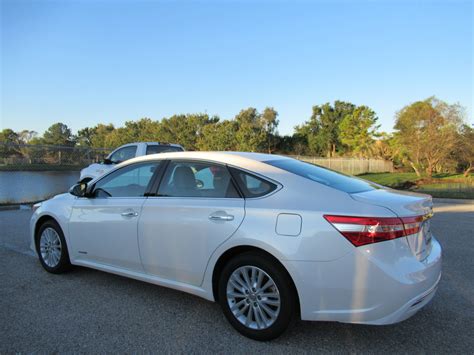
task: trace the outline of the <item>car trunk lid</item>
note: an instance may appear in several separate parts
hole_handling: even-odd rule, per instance
[[[388,208],[404,221],[405,227],[407,234],[406,238],[414,255],[420,260],[424,260],[429,254],[431,250],[431,240],[432,236],[430,226],[430,219],[433,214],[433,208],[432,197],[428,195],[390,189],[379,189],[363,192],[351,194],[352,198],[357,201]],[[410,217],[419,217],[414,219],[410,219]]]

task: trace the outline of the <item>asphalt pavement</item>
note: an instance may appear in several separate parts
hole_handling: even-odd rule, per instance
[[[0,211],[0,353],[35,352],[114,352],[261,353],[353,352],[376,353],[474,353],[474,205],[447,203],[437,205],[432,223],[432,230],[443,246],[443,275],[437,294],[432,302],[410,319],[391,326],[370,326],[323,322],[297,322],[295,326],[278,339],[264,343],[251,340],[240,335],[227,323],[218,305],[185,293],[89,269],[76,267],[71,273],[55,275],[45,272],[27,247],[28,227],[31,210]]]

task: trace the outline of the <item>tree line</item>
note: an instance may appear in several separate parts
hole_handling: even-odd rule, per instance
[[[255,108],[242,109],[233,119],[223,119],[203,113],[174,115],[160,120],[145,118],[134,121],[126,121],[123,127],[100,123],[92,127],[85,127],[74,134],[66,124],[58,122],[49,127],[41,136],[33,131],[25,130],[17,133],[8,128],[0,132],[0,143],[59,145],[74,147],[114,148],[123,144],[139,141],[154,141],[179,143],[188,150],[246,151],[330,157],[382,158],[393,161],[396,166],[410,168],[420,176],[425,173],[429,176],[436,172],[462,172],[467,176],[473,170],[474,152],[474,129],[465,123],[464,109],[458,104],[449,104],[435,97],[429,98],[409,104],[396,113],[393,133],[388,134],[380,131],[377,114],[370,107],[342,101],[313,106],[311,118],[294,128],[294,134],[281,136],[278,132],[278,112],[270,106],[260,112]],[[15,154],[4,146],[0,155]]]

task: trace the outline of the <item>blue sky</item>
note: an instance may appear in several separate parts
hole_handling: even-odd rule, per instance
[[[280,114],[280,133],[291,134],[294,126],[308,120],[313,105],[340,99],[370,106],[375,110],[385,131],[392,130],[395,112],[407,104],[434,95],[451,103],[458,102],[467,108],[467,121],[472,122],[473,86],[473,6],[471,1],[190,1],[183,2],[131,1],[47,1],[2,0],[1,33],[1,128],[32,129],[41,133],[54,122],[63,122],[75,130],[101,122],[121,126],[125,121],[148,117],[158,120],[176,113],[205,112],[227,119],[234,117],[241,108],[273,106]]]

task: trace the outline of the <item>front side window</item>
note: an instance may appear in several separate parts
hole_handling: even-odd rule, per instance
[[[118,170],[106,176],[95,184],[93,194],[96,197],[143,197],[155,171],[159,166],[160,162],[150,162],[148,163],[133,164]]]
[[[171,152],[181,152],[184,150],[180,147],[165,145],[148,145],[147,148],[146,153],[147,155],[152,154],[162,153]]]
[[[134,146],[129,146],[121,148],[113,153],[110,157],[109,160],[117,164],[132,158],[136,155],[137,146],[133,145]]]
[[[218,165],[210,163],[198,162],[182,162],[176,161],[169,164],[164,175],[158,191],[158,196],[173,197],[192,197],[215,198],[238,198],[239,195],[232,182],[231,176],[226,166]]]
[[[264,161],[265,163],[311,180],[347,193],[354,193],[367,191],[376,189],[378,187],[370,182],[352,177],[350,177],[322,167],[294,159],[278,159],[274,160]]]

